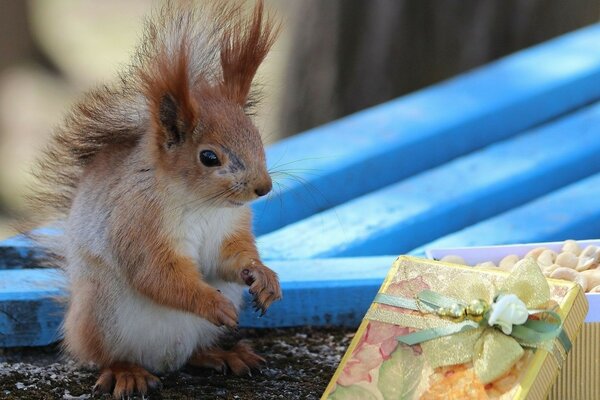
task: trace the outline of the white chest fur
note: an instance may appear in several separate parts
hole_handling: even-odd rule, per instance
[[[191,210],[187,210],[182,213],[180,224],[174,228],[178,231],[179,243],[181,251],[196,261],[203,275],[207,279],[215,278],[216,270],[218,265],[220,252],[223,240],[229,235],[232,234],[239,225],[239,221],[242,215],[243,209],[241,208],[199,208]]]

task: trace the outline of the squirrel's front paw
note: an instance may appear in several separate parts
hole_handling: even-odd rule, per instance
[[[261,315],[264,315],[267,309],[273,302],[282,298],[282,294],[277,274],[267,267],[258,261],[255,260],[241,271],[241,279],[250,287],[249,291],[254,299],[254,305],[256,310],[261,310]]]
[[[227,326],[231,328],[237,328],[238,314],[236,309],[231,301],[221,294],[218,290],[215,290],[203,298],[202,304],[199,305],[197,313],[201,316],[217,326]]]

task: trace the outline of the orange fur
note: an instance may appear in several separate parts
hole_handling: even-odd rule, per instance
[[[247,20],[239,19],[224,34],[221,44],[221,63],[223,71],[223,78],[222,89],[226,96],[242,105],[246,104],[254,76],[259,66],[263,61],[278,35],[279,27],[270,17],[264,18],[263,1],[258,1],[251,19]]]
[[[221,262],[219,272],[222,278],[227,281],[243,283],[249,284],[251,293],[255,294],[256,306],[265,312],[272,302],[281,299],[282,295],[278,279],[277,274],[262,264],[255,244],[255,240],[251,230],[251,222],[250,215],[247,215],[241,223],[235,233],[223,241],[221,251]]]
[[[252,348],[247,343],[240,341],[229,350],[225,350],[218,348],[200,351],[193,355],[188,364],[195,367],[211,368],[224,373],[228,368],[235,375],[240,375],[251,374],[252,369],[257,369],[260,365],[266,362],[263,358],[257,355]]]
[[[219,270],[221,277],[227,281],[244,283],[240,275],[242,269],[249,265],[254,261],[260,259],[255,243],[255,239],[252,232],[250,215],[247,215],[239,226],[235,233],[227,238],[222,244],[220,255],[221,257],[221,264]]]
[[[71,304],[68,309],[64,324],[64,329],[67,335],[73,339],[66,342],[67,349],[70,354],[77,354],[80,360],[87,362],[98,362],[99,364],[104,365],[110,362],[110,358],[105,350],[104,339],[97,325],[98,314],[92,301],[82,301]],[[97,298],[97,294],[95,289],[93,283],[84,281],[77,281],[72,283],[77,285],[79,293],[86,298]]]

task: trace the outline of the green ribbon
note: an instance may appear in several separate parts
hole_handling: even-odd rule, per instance
[[[571,347],[571,343],[563,329],[560,316],[556,312],[542,308],[550,298],[549,287],[538,265],[531,259],[526,259],[516,265],[513,271],[504,282],[503,286],[498,293],[490,293],[490,298],[495,300],[499,295],[514,294],[527,305],[529,317],[534,316],[521,325],[513,325],[511,335],[506,335],[495,327],[488,325],[490,309],[478,318],[468,317],[459,321],[444,320],[443,324],[430,324],[432,317],[427,314],[439,315],[443,309],[454,307],[467,307],[467,302],[432,290],[421,290],[414,299],[382,293],[376,295],[375,302],[399,308],[422,312],[421,316],[403,314],[393,317],[396,323],[422,330],[398,337],[399,342],[409,345],[421,344],[429,363],[433,368],[464,363],[469,361],[473,362],[475,372],[484,384],[493,381],[508,372],[524,353],[524,348],[543,348],[559,358],[563,354],[554,351],[554,342],[556,338],[567,354]],[[370,319],[379,319],[372,313]],[[532,295],[531,289],[538,291]],[[427,325],[436,327],[426,329]],[[385,315],[380,310],[379,315]]]

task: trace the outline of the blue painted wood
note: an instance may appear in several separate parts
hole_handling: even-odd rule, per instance
[[[412,251],[410,255],[423,256],[425,248],[444,248],[478,246],[555,241],[560,241],[568,239],[588,239],[600,237],[600,174],[596,174],[531,202],[438,239]]]
[[[515,54],[463,75],[415,93],[322,126],[270,146],[266,153],[270,167],[275,171],[275,189],[280,194],[258,202],[254,205],[257,234],[263,234],[387,185],[524,130],[572,109],[600,98],[600,23]],[[289,177],[290,173],[296,175],[296,180]]]
[[[309,325],[318,326],[332,325],[341,326],[354,326],[358,325],[396,257],[392,256],[383,257],[342,259],[295,261],[274,261],[269,265],[279,274],[284,294],[284,298],[272,306],[264,317],[260,317],[248,307],[240,316],[240,327],[279,327]],[[21,270],[0,270],[0,347],[33,346],[40,346],[52,343],[61,338],[58,331],[63,315],[63,308],[54,300],[64,294],[65,280],[61,272],[51,269],[23,269]]]
[[[60,274],[53,270],[29,269],[21,270],[0,270],[0,347],[39,346],[50,344],[58,340],[58,329],[61,323],[63,312],[61,305],[53,299],[61,294],[60,286],[63,281]]]
[[[30,239],[23,235],[16,235],[0,242],[0,269],[40,268],[46,258],[43,251],[33,243]],[[58,232],[57,228],[52,227],[48,227],[37,228],[30,232],[33,234],[39,234],[50,235]]]
[[[32,268],[36,268],[40,266],[40,263],[43,259],[43,252],[36,245],[23,235],[17,235],[0,242],[0,269],[11,269]]]
[[[259,237],[258,243],[263,259],[299,259],[341,256],[362,256],[382,254],[400,254],[439,237],[521,204],[561,186],[600,171],[600,102],[578,112],[527,133],[453,161],[404,181]]]

